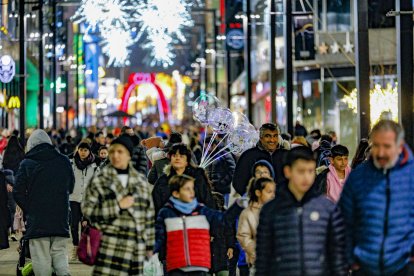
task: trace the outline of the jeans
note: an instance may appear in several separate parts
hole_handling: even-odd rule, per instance
[[[67,250],[67,238],[59,237],[47,237],[45,238],[41,238],[33,239],[29,240],[29,246],[31,255],[32,263],[33,270],[36,276],[48,276],[52,275],[53,270],[57,276],[69,276],[69,268]]]

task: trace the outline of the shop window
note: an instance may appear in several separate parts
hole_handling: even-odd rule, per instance
[[[369,14],[369,28],[394,28],[395,26],[395,18],[393,17],[388,17],[387,18],[386,13],[391,10],[395,10],[395,1],[373,0],[369,0],[369,6],[368,4]]]
[[[334,32],[342,32],[351,30],[351,0],[318,0],[318,15],[320,20],[318,24],[320,29],[327,31]]]

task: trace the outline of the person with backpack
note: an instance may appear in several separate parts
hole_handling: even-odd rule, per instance
[[[94,175],[99,169],[95,161],[95,157],[91,150],[91,146],[88,142],[82,141],[77,147],[74,157],[70,159],[75,178],[75,184],[73,192],[69,197],[70,201],[71,215],[71,233],[72,237],[73,249],[71,257],[72,260],[77,260],[77,248],[79,244],[79,224],[82,223],[82,229],[87,225],[87,221],[83,217],[81,208],[81,204],[84,198],[85,190],[90,181]]]

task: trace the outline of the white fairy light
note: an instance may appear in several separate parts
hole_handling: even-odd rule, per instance
[[[103,40],[102,46],[102,50],[109,58],[108,62],[108,66],[112,65],[116,67],[120,67],[125,66],[127,62],[129,57],[130,51],[129,47],[131,46],[133,42],[129,32],[118,28],[113,28],[111,29],[106,29],[101,33]]]
[[[153,66],[160,64],[164,66],[165,67],[167,67],[173,64],[173,60],[176,56],[171,50],[171,42],[172,38],[170,36],[164,35],[165,36],[156,35],[158,36],[150,37],[148,41],[143,47],[145,49],[149,49],[150,53],[153,58],[150,65]]]
[[[199,1],[194,2],[189,0],[82,0],[80,7],[71,19],[77,23],[83,22],[87,24],[86,32],[93,31],[100,31],[102,39],[103,51],[109,58],[108,65],[121,66],[125,66],[128,60],[131,46],[145,36],[147,40],[142,43],[144,49],[148,49],[152,58],[151,65],[161,64],[164,66],[172,65],[176,55],[173,52],[173,44],[187,41],[183,30],[194,25],[190,12],[190,8],[194,5],[200,6]],[[133,37],[132,34],[139,30]]]

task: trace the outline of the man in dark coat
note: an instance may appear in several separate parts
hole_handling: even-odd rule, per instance
[[[67,241],[70,236],[69,227],[69,194],[73,193],[74,185],[74,175],[68,158],[57,151],[53,146],[50,138],[45,131],[39,129],[34,131],[27,141],[27,153],[25,159],[23,160],[17,173],[13,193],[16,203],[23,211],[27,219],[25,238],[29,240],[33,268],[35,275],[51,275],[53,270],[58,275],[69,275],[69,271],[67,251]]]
[[[280,183],[286,181],[283,172],[283,161],[287,152],[288,151],[281,146],[280,130],[278,125],[271,123],[266,123],[261,126],[260,131],[260,140],[256,146],[244,152],[238,160],[233,178],[233,186],[237,193],[243,195],[246,191],[248,183],[252,176],[252,166],[259,160],[266,160],[272,164],[275,174],[275,182]]]

